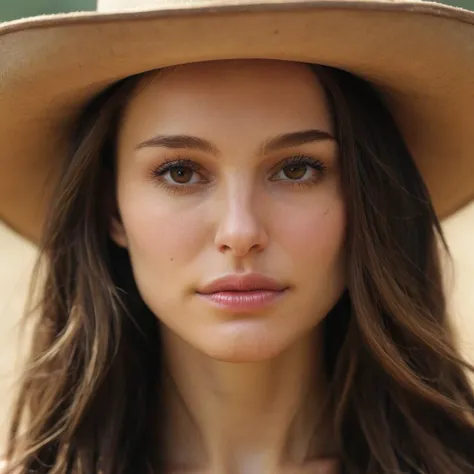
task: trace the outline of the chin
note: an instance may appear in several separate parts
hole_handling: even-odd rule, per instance
[[[278,352],[268,352],[262,351],[257,348],[254,350],[250,350],[228,351],[224,350],[220,351],[207,352],[206,355],[211,358],[218,361],[222,362],[238,364],[241,363],[255,363],[262,362],[273,359],[274,357],[278,355]]]
[[[196,348],[211,358],[220,361],[234,363],[240,363],[261,362],[276,357],[287,349],[291,342],[277,334],[272,334],[272,330],[259,330],[247,328],[238,328],[233,327],[218,331],[213,335],[208,335]]]

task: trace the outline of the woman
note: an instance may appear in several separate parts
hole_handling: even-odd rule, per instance
[[[5,221],[40,242],[42,283],[34,345],[13,419],[7,473],[138,473],[155,472],[376,474],[383,472],[453,474],[474,472],[474,394],[464,371],[473,369],[459,357],[449,326],[439,264],[443,239],[438,220],[471,196],[472,184],[462,173],[440,172],[442,164],[433,157],[428,167],[422,158],[432,153],[432,141],[447,151],[457,139],[459,167],[474,166],[463,159],[468,141],[458,141],[464,122],[446,130],[446,136],[425,133],[437,121],[424,116],[432,101],[418,90],[416,105],[407,100],[418,80],[407,73],[392,81],[403,84],[397,95],[323,62],[269,54],[253,59],[237,52],[231,57],[204,55],[204,40],[199,36],[192,60],[144,67],[120,76],[108,69],[109,84],[99,81],[100,71],[85,81],[58,79],[68,99],[55,89],[53,103],[41,99],[43,113],[64,112],[59,121],[65,129],[44,125],[31,131],[34,143],[64,151],[56,170],[42,225],[17,216],[33,211],[26,203],[4,206]],[[270,6],[263,17],[259,8],[198,10],[194,16],[183,6],[180,17],[149,14],[150,23],[133,13],[103,18],[116,24],[129,19],[122,32],[141,34],[152,25],[161,42],[168,27],[184,34],[208,31],[217,18],[220,26],[245,27],[248,37],[272,21],[272,29],[285,46],[295,28],[332,18],[337,31],[351,15],[359,28],[377,19],[391,26],[387,38],[397,33],[396,15],[403,15],[405,29],[416,16],[412,7],[373,5],[361,16],[362,3],[351,6]],[[448,117],[456,98],[442,100],[440,76],[431,71],[437,104]],[[447,29],[457,12],[441,8],[440,23]],[[67,49],[78,31],[62,30],[56,29]],[[248,48],[244,34],[237,39],[227,31],[235,47]],[[430,24],[434,8],[419,7]],[[448,183],[455,178],[460,188],[453,197]],[[367,70],[382,72],[380,57]],[[398,112],[409,111],[420,115],[394,119]],[[422,25],[415,47],[415,52],[425,38]],[[360,65],[369,57],[358,45]],[[108,42],[112,30],[97,28]],[[23,164],[12,164],[11,179]],[[262,45],[269,32],[257,39]]]

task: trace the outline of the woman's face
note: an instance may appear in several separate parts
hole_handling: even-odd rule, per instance
[[[241,60],[184,65],[168,70],[142,83],[126,108],[118,138],[117,174],[117,202],[121,221],[113,220],[110,233],[115,241],[128,249],[137,285],[143,299],[167,329],[195,348],[213,358],[229,361],[256,361],[276,356],[317,326],[340,297],[345,285],[343,245],[345,236],[345,209],[340,180],[340,158],[329,111],[321,85],[310,68],[302,64],[265,60]],[[220,288],[212,285],[221,277],[230,277],[231,281],[223,282]]]

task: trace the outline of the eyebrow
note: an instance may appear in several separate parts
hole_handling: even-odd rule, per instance
[[[218,156],[219,151],[215,145],[209,141],[199,137],[188,135],[157,135],[139,144],[136,148],[137,150],[150,147],[162,147],[174,149],[189,149],[196,150]],[[335,137],[328,132],[316,129],[294,132],[276,136],[266,141],[260,148],[260,153],[263,155],[283,149],[314,142],[324,141],[328,140],[335,141]]]

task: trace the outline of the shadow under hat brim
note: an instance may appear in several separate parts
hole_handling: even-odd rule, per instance
[[[107,86],[122,78],[146,71],[190,62],[241,58],[267,58],[325,64],[347,70],[373,83],[383,94],[409,146],[431,194],[438,216],[444,219],[474,198],[474,13],[433,3],[347,1],[324,1],[202,6],[140,12],[62,14],[4,23],[0,28],[0,218],[22,235],[35,242],[40,238],[46,208],[63,160],[67,158],[73,124],[86,103]]]

